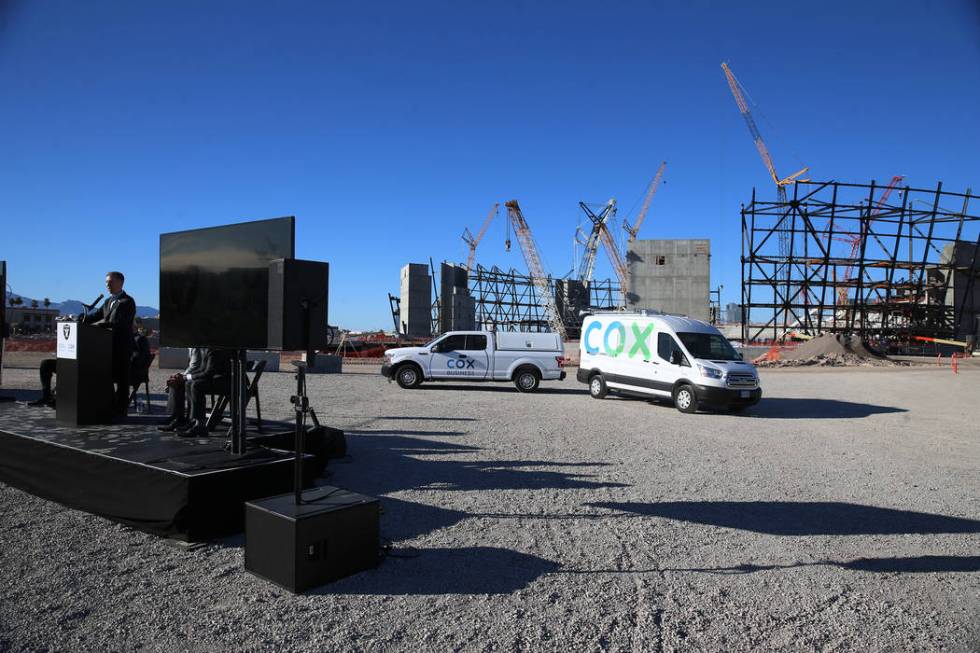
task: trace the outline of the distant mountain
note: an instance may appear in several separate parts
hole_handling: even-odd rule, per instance
[[[62,302],[52,302],[48,307],[58,309],[60,315],[65,315],[72,314],[76,315],[81,313],[83,309],[82,302],[78,300],[66,300]],[[155,317],[159,315],[159,309],[153,307],[143,306],[137,306],[136,311],[136,317]],[[7,296],[7,306],[11,298],[20,297],[23,301],[23,306],[30,307],[33,299],[16,293],[9,293]],[[39,307],[44,307],[43,300],[37,300]]]

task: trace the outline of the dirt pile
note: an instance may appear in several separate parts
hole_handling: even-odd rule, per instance
[[[779,359],[759,361],[755,364],[759,367],[786,367],[809,366],[833,367],[852,366],[877,367],[909,365],[905,362],[892,360],[868,348],[860,338],[837,334],[823,334],[803,343],[795,349],[782,352]]]

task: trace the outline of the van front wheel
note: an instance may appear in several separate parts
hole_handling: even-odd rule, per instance
[[[695,413],[698,409],[698,402],[693,387],[687,384],[682,384],[674,392],[674,402],[677,409],[682,412],[687,413]]]
[[[608,390],[605,382],[603,378],[600,374],[595,374],[589,381],[589,388],[590,396],[595,399],[603,399],[607,394]]]

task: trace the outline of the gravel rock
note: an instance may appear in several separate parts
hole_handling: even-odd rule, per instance
[[[392,543],[391,554],[379,567],[296,597],[243,571],[241,535],[191,549],[0,486],[0,651],[407,651],[673,650],[977,651],[980,647],[980,411],[976,396],[980,370],[928,368],[811,368],[763,371],[764,400],[744,414],[683,414],[670,406],[621,396],[595,401],[574,378],[523,395],[508,384],[429,384],[407,392],[364,367],[355,373],[309,377],[309,390],[321,421],[347,431],[350,458],[331,464],[324,482],[382,498],[382,532]],[[262,380],[263,417],[288,419],[293,380],[289,373],[269,373]],[[3,388],[38,388],[37,370],[5,370]],[[159,393],[166,373],[155,371],[150,388]]]

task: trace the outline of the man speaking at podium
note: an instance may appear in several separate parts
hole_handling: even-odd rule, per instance
[[[135,318],[136,308],[135,301],[123,291],[125,276],[120,271],[112,271],[106,274],[105,283],[110,295],[98,310],[83,316],[81,322],[95,326],[112,327],[112,380],[115,385],[115,394],[114,409],[119,414],[126,415],[129,401],[129,367],[133,347],[132,326]]]

